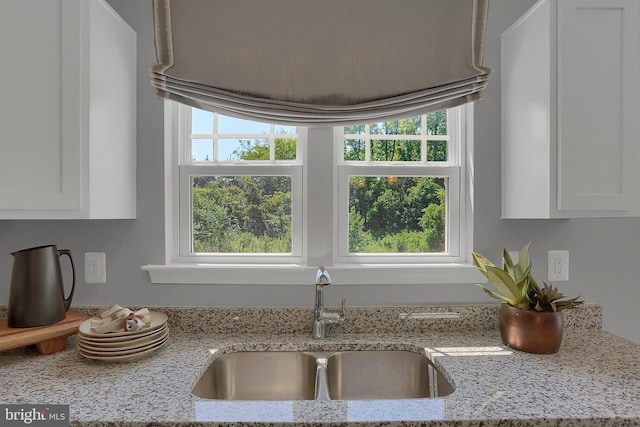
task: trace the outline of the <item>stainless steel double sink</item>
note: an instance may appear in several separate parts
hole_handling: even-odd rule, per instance
[[[423,355],[408,351],[384,350],[364,350],[360,351],[254,351],[227,353],[217,357],[199,378],[192,390],[193,395],[208,399],[243,400],[344,400],[429,398],[445,396],[453,392],[454,388],[441,372]]]

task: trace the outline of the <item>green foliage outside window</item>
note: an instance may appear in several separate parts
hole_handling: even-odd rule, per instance
[[[422,177],[355,177],[350,177],[349,218],[349,253],[412,253],[443,252],[445,248],[446,193],[444,178]]]
[[[291,178],[283,176],[202,176],[192,178],[192,204],[193,252],[198,253],[290,253],[292,249]],[[445,179],[437,177],[351,176],[349,182],[349,253],[436,253],[445,251],[446,215],[446,200]],[[370,124],[372,161],[420,161],[420,142],[409,137],[422,133],[420,117]],[[239,140],[240,148],[233,152],[231,160],[270,160],[268,140]],[[284,135],[275,141],[275,160],[296,160],[296,139]],[[366,139],[348,137],[344,142],[345,160],[364,160]],[[446,111],[427,114],[427,135],[447,135]],[[447,161],[447,141],[427,141],[427,161]],[[345,134],[361,135],[365,132],[365,125],[345,126]],[[406,140],[385,139],[384,135],[408,135]]]
[[[446,200],[445,179],[436,177],[352,176],[349,182],[349,253],[437,253],[446,251]],[[420,140],[400,140],[384,139],[384,135],[421,135],[421,117],[371,124],[371,161],[420,161]],[[427,135],[447,135],[446,110],[427,114]],[[365,160],[365,139],[345,139],[345,160]],[[447,141],[434,140],[427,143],[427,160],[435,162],[447,161]],[[364,126],[347,126],[344,134],[365,134]]]
[[[192,191],[193,208],[192,215],[192,245],[194,253],[290,253],[292,249],[291,186],[291,178],[282,176],[203,176],[193,178]],[[270,160],[269,140],[238,140],[240,147],[232,153],[232,160]],[[296,139],[284,137],[274,140],[275,160],[296,160]]]
[[[259,140],[255,141],[247,140],[238,140],[240,148],[233,151],[231,160],[270,160],[270,151],[268,140]],[[275,155],[275,160],[296,160],[296,148],[297,140],[294,138],[277,138],[274,143]]]
[[[291,253],[291,177],[275,176],[203,176],[193,178],[192,190],[193,204],[192,220],[193,234],[193,251],[199,253]]]

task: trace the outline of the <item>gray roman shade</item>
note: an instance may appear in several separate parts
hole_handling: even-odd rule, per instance
[[[158,63],[151,66],[151,81],[159,96],[199,108],[238,117],[287,124],[312,125],[337,125],[421,114],[478,100],[487,84],[490,70],[482,65],[488,0],[154,0],[155,38]]]

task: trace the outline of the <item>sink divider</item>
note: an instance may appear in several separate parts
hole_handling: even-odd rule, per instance
[[[315,390],[315,400],[331,400],[329,396],[327,380],[327,357],[318,357],[316,360],[317,369],[316,367]]]

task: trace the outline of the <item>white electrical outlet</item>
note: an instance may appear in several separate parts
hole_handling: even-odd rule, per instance
[[[569,250],[550,250],[548,253],[548,279],[550,282],[559,281],[569,281]]]
[[[85,283],[106,283],[106,253],[85,253]]]

